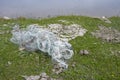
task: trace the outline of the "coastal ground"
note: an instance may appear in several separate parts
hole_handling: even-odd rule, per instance
[[[120,17],[112,17],[108,18],[111,22],[112,23],[107,23],[99,18],[95,18],[83,16],[59,16],[57,17],[41,19],[24,18],[22,17],[19,18],[6,20],[7,19],[0,18],[0,80],[23,80],[22,74],[23,75],[38,75],[43,72],[45,72],[50,76],[54,78],[59,78],[63,80],[119,80],[120,78],[120,43],[115,43],[107,42],[93,36],[92,36],[91,32],[93,32],[100,28],[98,28],[98,26],[102,26],[111,27],[119,31],[120,31]],[[16,24],[20,25],[22,29],[23,28],[31,24],[38,24],[43,26],[45,25],[52,24],[56,24],[56,23],[64,25],[77,24],[81,25],[84,28],[88,30],[86,34],[85,35],[81,37],[77,37],[74,39],[69,41],[71,44],[73,48],[74,54],[72,58],[68,61],[69,67],[68,69],[67,69],[63,72],[59,74],[55,74],[52,70],[53,66],[51,59],[49,56],[39,51],[35,52],[19,51],[18,46],[9,41],[12,36],[11,31],[13,26]],[[90,54],[86,55],[82,55],[78,52],[81,50],[88,50]],[[59,20],[65,20],[69,22],[69,23],[60,22]]]

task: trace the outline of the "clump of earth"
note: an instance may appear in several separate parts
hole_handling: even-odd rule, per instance
[[[94,31],[96,32],[91,32],[93,33],[91,34],[97,38],[99,38],[105,41],[109,42],[120,43],[120,32],[117,30],[110,27],[101,26],[97,26],[99,27],[99,30]]]

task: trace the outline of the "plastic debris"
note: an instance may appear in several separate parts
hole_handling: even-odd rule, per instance
[[[26,49],[24,50],[30,51],[34,51],[38,50],[42,51],[46,53],[47,51],[48,55],[50,55],[52,58],[52,60],[58,63],[60,67],[61,67],[65,68],[63,69],[68,68],[68,64],[66,64],[66,60],[71,58],[73,54],[73,50],[72,49],[71,44],[70,44],[67,42],[60,40],[58,36],[57,38],[57,34],[56,36],[54,33],[47,30],[45,30],[36,25],[30,25],[25,29],[19,29],[19,27],[17,24],[14,28],[13,26],[12,35],[13,35],[11,39],[10,38],[11,42],[12,42],[18,45],[19,45],[20,49],[21,50]]]
[[[8,20],[10,20],[10,18],[6,16],[4,16],[3,19]]]

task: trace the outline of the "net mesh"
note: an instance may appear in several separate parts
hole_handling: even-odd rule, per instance
[[[34,51],[39,50],[45,52],[49,53],[47,54],[51,56],[53,61],[57,62],[61,67],[66,68],[68,67],[68,63],[67,65],[66,60],[71,58],[73,54],[73,50],[72,49],[71,44],[68,43],[68,42],[60,40],[59,37],[58,37],[53,33],[47,30],[45,30],[41,28],[39,26],[31,25],[26,27],[28,28],[23,29],[19,29],[19,26],[17,25],[13,27],[12,34],[12,38],[10,39],[11,41],[12,42],[18,45],[19,45],[20,48],[23,48],[28,51]]]

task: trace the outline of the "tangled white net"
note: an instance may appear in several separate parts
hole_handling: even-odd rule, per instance
[[[47,30],[45,30],[39,27],[40,26],[31,25],[29,26],[25,29],[19,29],[19,26],[17,25],[13,28],[12,32],[12,36],[13,35],[11,39],[10,38],[11,42],[12,42],[19,45],[19,47],[23,48],[28,51],[33,51],[40,50],[44,52],[47,52],[49,56],[50,55],[52,58],[52,60],[56,61],[61,67],[66,68],[68,67],[68,64],[66,64],[66,60],[71,58],[73,54],[73,50],[72,49],[71,44],[68,43],[68,42],[60,40],[59,37],[58,37],[53,33]]]

